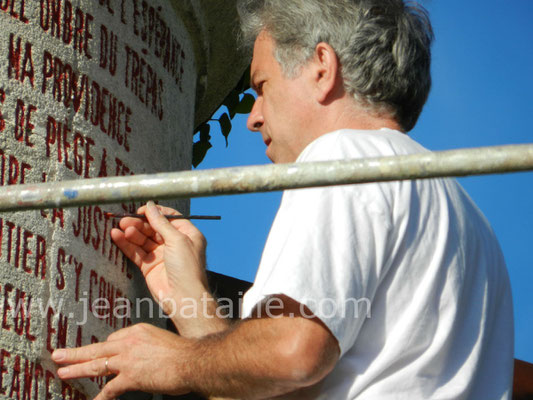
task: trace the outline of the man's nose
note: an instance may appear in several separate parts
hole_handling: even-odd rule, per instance
[[[250,131],[258,132],[264,123],[264,118],[262,114],[262,101],[261,97],[258,97],[255,102],[247,121],[247,126]]]

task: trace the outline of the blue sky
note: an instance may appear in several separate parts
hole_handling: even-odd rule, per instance
[[[533,130],[530,125],[533,112],[533,0],[439,1],[433,0],[421,2],[429,10],[436,36],[433,51],[433,87],[426,107],[417,126],[410,135],[430,150],[437,150],[521,143],[533,143]],[[517,358],[533,362],[533,183],[533,172],[465,178],[459,180],[490,221],[501,243],[508,267],[512,285],[515,313],[515,354]],[[223,221],[196,223],[208,239],[208,265],[211,270],[250,281],[254,278],[265,241],[280,200],[280,193],[271,193],[199,199],[192,200],[192,213],[221,214]],[[226,149],[223,136],[215,130],[211,132],[213,145],[199,169],[243,165],[266,164],[270,162],[264,154],[264,145],[259,135],[247,131],[244,117],[237,117]]]

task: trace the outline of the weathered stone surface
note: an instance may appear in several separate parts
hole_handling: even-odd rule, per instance
[[[237,82],[246,63],[235,51],[233,30],[236,14],[233,1],[157,0],[0,0],[0,185],[6,185],[190,169],[192,134],[197,122],[205,118]],[[150,319],[148,300],[141,312],[126,305],[148,296],[142,277],[126,261],[109,239],[109,231],[118,223],[105,212],[133,212],[139,204],[110,205],[64,210],[53,210],[0,214],[0,393],[1,398],[92,398],[102,385],[102,381],[61,382],[57,377],[55,364],[50,361],[51,351],[57,347],[74,346],[104,340],[112,331],[141,320],[157,323],[157,319]],[[188,202],[173,204],[187,213]]]

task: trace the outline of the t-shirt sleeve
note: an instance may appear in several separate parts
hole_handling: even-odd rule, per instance
[[[360,329],[365,320],[371,317],[372,300],[380,278],[387,266],[385,246],[391,225],[382,205],[384,196],[381,185],[372,184],[285,191],[282,202],[268,238],[254,285],[244,298],[243,317],[249,316],[253,308],[273,295],[285,295],[304,305],[327,326],[338,342],[341,350],[341,357],[354,344]]]

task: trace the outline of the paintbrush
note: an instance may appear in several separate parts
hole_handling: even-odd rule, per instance
[[[162,215],[171,220],[175,219],[198,220],[221,220],[221,216],[201,215]],[[106,211],[105,215],[111,218],[123,218],[128,217],[146,219],[146,216],[143,214],[118,214],[107,212]]]

